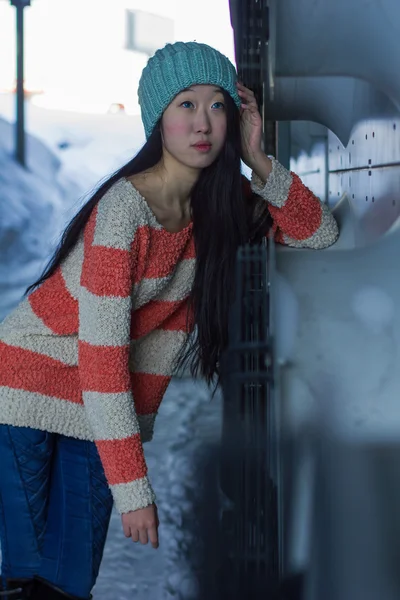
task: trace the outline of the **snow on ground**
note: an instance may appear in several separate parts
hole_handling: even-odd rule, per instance
[[[151,600],[194,600],[198,598],[199,574],[201,577],[202,559],[198,514],[203,495],[199,466],[207,449],[217,442],[220,433],[221,415],[221,403],[218,395],[211,401],[209,391],[203,382],[186,379],[172,381],[163,402],[157,420],[154,441],[145,446],[148,467],[157,496],[160,522],[160,547],[157,551],[150,547],[135,544],[123,536],[119,515],[114,512],[98,582],[94,590],[94,600],[127,600],[131,598]]]
[[[27,105],[27,128],[31,135],[27,138],[28,170],[21,168],[13,158],[14,131],[11,125],[13,107],[10,96],[0,96],[0,320],[17,304],[27,286],[37,278],[52,252],[65,225],[82,203],[87,194],[99,181],[132,157],[144,141],[142,126],[137,118],[118,115],[93,116],[56,112]],[[199,560],[199,505],[202,499],[199,465],[207,448],[218,440],[221,422],[221,401],[217,395],[211,402],[211,394],[203,382],[184,379],[172,381],[157,419],[154,440],[145,447],[150,476],[158,497],[161,542],[158,550],[135,544],[123,536],[119,515],[113,513],[102,565],[94,593],[94,600],[158,600],[195,598],[201,566]]]

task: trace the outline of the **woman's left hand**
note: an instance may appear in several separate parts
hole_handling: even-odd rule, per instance
[[[253,92],[244,86],[242,83],[238,82],[237,85],[238,94],[242,101],[241,111],[240,109],[241,129],[242,161],[252,170],[258,159],[263,153],[261,147],[262,137],[262,119],[258,109],[257,102]]]

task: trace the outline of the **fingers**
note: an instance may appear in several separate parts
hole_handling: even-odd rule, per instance
[[[157,549],[159,547],[158,528],[159,523],[157,518],[157,523],[153,526],[145,528],[137,529],[132,529],[127,536],[124,530],[126,537],[131,537],[132,541],[136,543],[140,542],[143,545],[147,545],[149,540],[153,548]]]
[[[158,523],[156,527],[153,527],[148,530],[148,531],[150,542],[153,548],[157,549],[159,546],[158,533],[157,529],[158,525]]]
[[[136,543],[139,542],[140,537],[139,532],[139,530],[135,529],[131,529],[131,535],[132,541]]]
[[[127,523],[122,522],[123,528],[123,532],[126,538],[127,536],[127,538],[131,537],[131,529]]]
[[[133,542],[138,543],[139,541],[143,545],[147,545],[150,539],[151,546],[155,549],[159,547],[158,532],[156,526],[146,529],[136,530],[132,531],[131,535],[126,537],[131,537]]]
[[[243,109],[249,109],[253,111],[258,110],[257,102],[253,91],[247,88],[241,83],[237,81],[237,90],[239,96],[243,101],[241,105]]]
[[[148,532],[146,528],[139,530],[139,540],[142,545],[147,545],[148,543]]]
[[[147,507],[126,513],[122,514],[122,520],[124,535],[131,538],[133,542],[137,543],[139,542],[144,545],[148,545],[149,539],[154,549],[158,547],[159,543],[158,534],[158,528],[159,524],[157,506],[154,504]]]
[[[242,92],[249,96],[250,98],[254,98],[255,100],[255,96],[254,92],[245,86],[240,82],[237,82],[237,84],[238,92]]]

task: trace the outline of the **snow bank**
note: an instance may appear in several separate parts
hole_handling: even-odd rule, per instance
[[[83,191],[79,185],[66,176],[59,158],[42,142],[31,135],[27,135],[27,169],[22,168],[14,157],[14,126],[0,118],[0,301],[0,321],[19,302],[27,286],[39,276],[53,251],[68,217],[73,202],[77,200]]]

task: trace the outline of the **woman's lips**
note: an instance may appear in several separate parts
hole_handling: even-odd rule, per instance
[[[202,152],[207,152],[211,149],[212,145],[208,143],[198,143],[193,146],[197,151]]]

